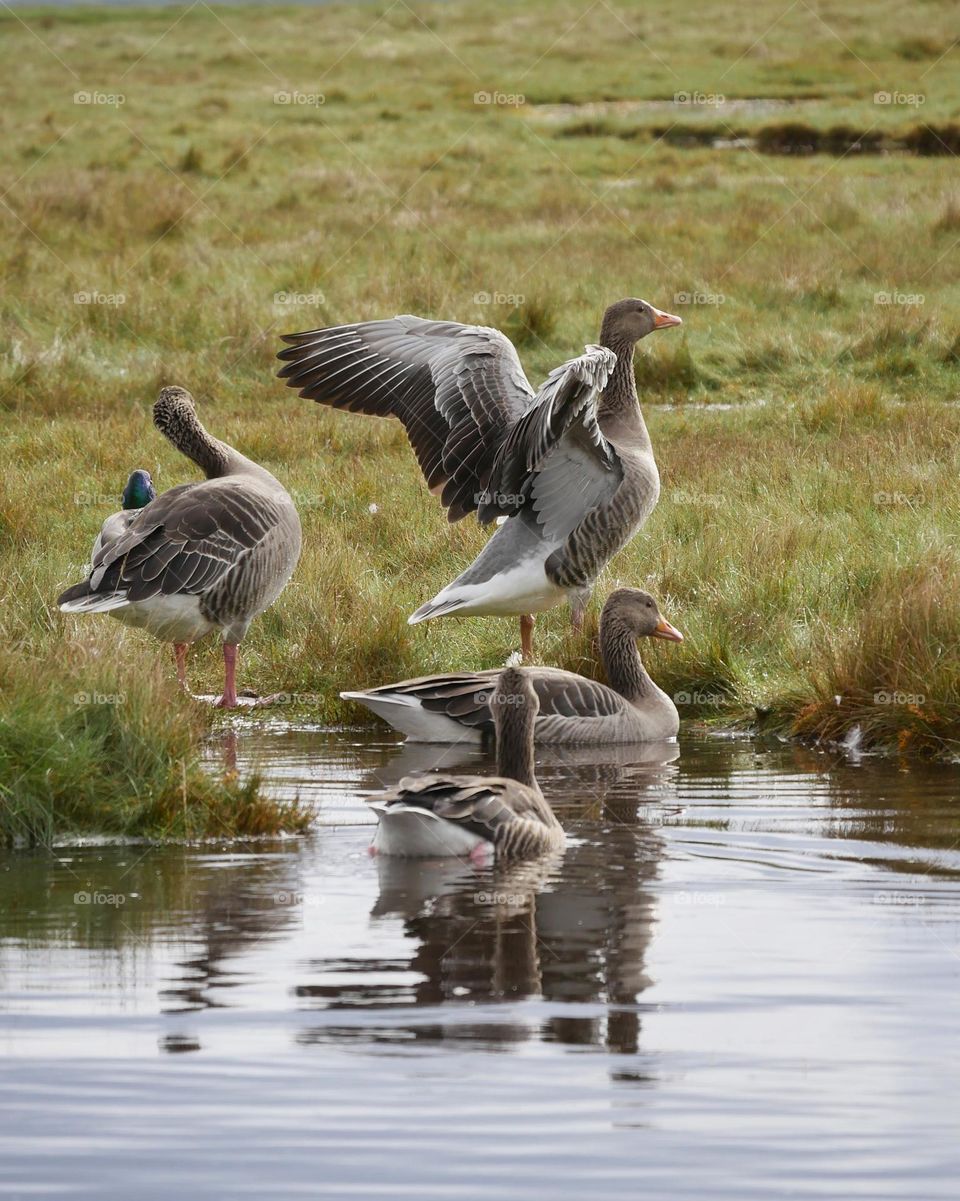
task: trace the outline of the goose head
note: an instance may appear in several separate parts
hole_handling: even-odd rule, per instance
[[[645,300],[634,298],[626,298],[615,303],[607,308],[604,314],[601,330],[601,341],[606,347],[631,346],[655,330],[682,325],[682,318],[660,310]]]
[[[169,436],[179,427],[196,425],[196,403],[191,393],[180,386],[167,386],[162,388],[154,405],[153,411],[154,423],[159,430]]]
[[[621,588],[612,593],[605,604],[601,616],[601,639],[604,628],[611,629],[618,628],[627,632],[634,638],[654,637],[682,643],[684,636],[661,615],[656,601],[648,592],[630,588]]]
[[[122,510],[133,510],[143,508],[157,497],[152,484],[152,480],[149,472],[138,468],[130,474],[122,495]]]
[[[511,666],[503,670],[497,678],[497,685],[489,700],[491,711],[498,730],[504,722],[509,721],[513,724],[522,724],[525,719],[534,719],[539,711],[539,700],[528,673],[518,666]]]

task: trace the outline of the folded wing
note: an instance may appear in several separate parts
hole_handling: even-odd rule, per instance
[[[215,585],[265,537],[282,518],[278,504],[259,493],[253,504],[248,491],[228,479],[173,487],[137,513],[126,532],[114,541],[98,549],[88,580],[69,589],[57,600],[61,607],[90,609],[140,601],[162,595],[200,595]]]
[[[387,814],[392,807],[414,807],[426,810],[439,818],[453,822],[496,845],[504,839],[507,827],[519,822],[542,824],[542,805],[530,791],[514,781],[498,777],[475,777],[427,775],[403,778],[395,789],[379,793],[366,799],[373,807]]]
[[[409,698],[418,701],[423,710],[443,715],[465,727],[475,728],[486,734],[493,734],[494,724],[488,700],[495,688],[499,672],[494,670],[474,673],[465,672],[419,678],[377,688],[364,695]],[[571,672],[531,669],[528,674],[539,699],[539,720],[548,717],[575,718],[593,718],[613,716],[623,711],[624,699],[606,685]]]

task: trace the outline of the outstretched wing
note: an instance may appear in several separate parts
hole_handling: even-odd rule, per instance
[[[174,487],[140,510],[125,533],[96,553],[88,581],[66,591],[57,602],[72,609],[94,609],[103,604],[113,608],[118,603],[140,601],[160,595],[200,595],[215,585],[233,568],[283,519],[280,507],[272,498],[258,491],[254,502],[249,490],[226,478]]]
[[[283,336],[290,345],[277,356],[287,364],[278,374],[302,396],[344,410],[398,418],[403,424],[430,489],[439,494],[451,522],[477,510],[493,461],[508,431],[527,410],[534,395],[512,343],[496,329],[404,316],[391,319],[326,328]]]
[[[479,511],[480,521],[531,510],[548,541],[560,542],[574,530],[588,511],[611,497],[624,477],[619,458],[599,427],[597,405],[616,362],[616,354],[603,346],[588,346],[583,354],[552,371],[527,412],[515,423],[495,458],[484,502]]]

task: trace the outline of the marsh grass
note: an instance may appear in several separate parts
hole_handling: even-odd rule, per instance
[[[262,795],[257,778],[241,782],[228,776],[219,779],[199,766],[198,747],[210,724],[203,706],[183,697],[157,663],[145,664],[142,656],[127,654],[117,632],[103,636],[65,643],[56,663],[40,665],[13,657],[1,672],[5,703],[0,728],[0,842],[49,845],[55,838],[89,832],[153,838],[214,838],[267,835],[305,828],[307,816],[296,802],[278,802]]]
[[[636,373],[665,485],[649,525],[599,581],[594,610],[615,581],[649,587],[688,640],[642,650],[666,690],[691,694],[683,715],[728,724],[764,719],[783,731],[840,738],[855,725],[869,744],[953,752],[959,735],[957,583],[960,298],[950,240],[956,227],[949,126],[960,103],[949,5],[926,5],[924,38],[904,42],[901,7],[878,6],[866,32],[859,4],[834,5],[827,24],[807,7],[757,9],[704,0],[680,22],[667,8],[644,10],[641,37],[626,36],[637,14],[571,4],[450,3],[174,10],[17,10],[53,53],[10,13],[0,14],[0,58],[9,87],[0,164],[4,271],[0,391],[5,472],[0,493],[0,613],[5,834],[99,827],[200,833],[222,819],[246,830],[302,821],[248,789],[201,774],[196,744],[215,717],[173,691],[168,649],[103,617],[67,618],[52,607],[59,589],[81,577],[91,541],[133,466],[147,466],[161,489],[197,476],[152,429],[148,408],[163,383],[189,386],[210,429],[261,461],[291,487],[304,519],[305,555],[283,598],[252,629],[240,657],[242,686],[317,695],[311,718],[355,722],[367,716],[339,701],[338,690],[460,666],[495,667],[518,645],[516,623],[485,618],[406,626],[405,616],[472,560],[487,535],[469,520],[450,528],[422,484],[400,428],[304,403],[274,379],[279,332],[406,312],[494,324],[516,339],[532,382],[595,337],[604,304],[636,293],[684,316],[684,330],[654,335],[642,346]],[[747,147],[714,152],[702,131],[751,136],[789,119],[828,139],[833,128],[903,140],[923,124],[912,154],[761,154]],[[661,108],[545,121],[536,106],[669,100],[681,88],[790,102],[782,118],[749,106],[730,120],[686,106],[677,143]],[[599,673],[594,642],[573,637],[559,610],[537,622],[543,660]],[[195,691],[217,692],[222,664],[213,642],[196,648],[189,667]],[[879,75],[886,90],[926,94],[922,110],[875,103]],[[74,104],[74,92],[95,86],[126,97],[120,106]],[[124,706],[76,706],[70,698],[83,691],[126,695]],[[889,692],[925,698],[913,707],[872,700]],[[474,102],[494,89],[523,103]],[[277,94],[323,97],[322,103],[276,102]]]

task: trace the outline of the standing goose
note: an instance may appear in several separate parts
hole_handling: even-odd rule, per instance
[[[534,725],[538,708],[537,694],[526,672],[512,667],[500,673],[489,701],[495,725],[498,775],[493,777],[426,775],[403,778],[395,789],[381,792],[367,798],[380,819],[371,849],[379,853],[411,857],[469,856],[481,861],[492,851],[498,859],[528,858],[564,847],[564,831],[540,789],[534,773]]]
[[[657,637],[680,643],[683,635],[661,616],[655,599],[644,591],[624,588],[613,592],[604,606],[600,621],[600,653],[610,687],[568,671],[539,667],[527,669],[527,675],[537,694],[540,707],[534,728],[537,744],[621,744],[658,741],[675,737],[679,728],[678,712],[672,699],[655,684],[643,666],[636,644],[638,637]],[[466,740],[478,742],[493,731],[494,719],[489,699],[496,685],[497,671],[451,673],[416,679],[360,692],[343,692],[340,696],[360,702],[413,741],[454,743]]]
[[[231,708],[237,705],[236,678],[237,647],[252,621],[279,596],[297,564],[301,545],[300,521],[289,494],[268,471],[209,434],[199,422],[192,395],[180,387],[164,387],[153,408],[154,425],[208,476],[204,482],[175,486],[137,512],[126,531],[95,554],[89,579],[66,590],[57,600],[64,612],[107,612],[127,624],[143,627],[160,639],[173,642],[179,681],[186,687],[186,647],[216,628],[222,632],[226,686],[218,705]]]
[[[131,472],[121,497],[121,511],[113,514],[105,520],[93,545],[90,562],[93,563],[104,548],[113,544],[130,526],[140,510],[157,497],[149,471],[138,469]]]
[[[535,395],[512,344],[499,330],[407,316],[286,335],[281,377],[304,397],[344,410],[397,418],[403,423],[431,492],[438,493],[451,523],[475,511],[481,524],[506,518],[471,566],[409,618],[410,625],[446,614],[520,615],[523,657],[531,658],[533,615],[568,599],[577,631],[594,582],[603,566],[631,539],[652,511],[659,494],[659,476],[636,392],[633,364],[635,344],[654,330],[683,323],[640,299],[624,299],[605,310],[598,345],[553,370]]]

